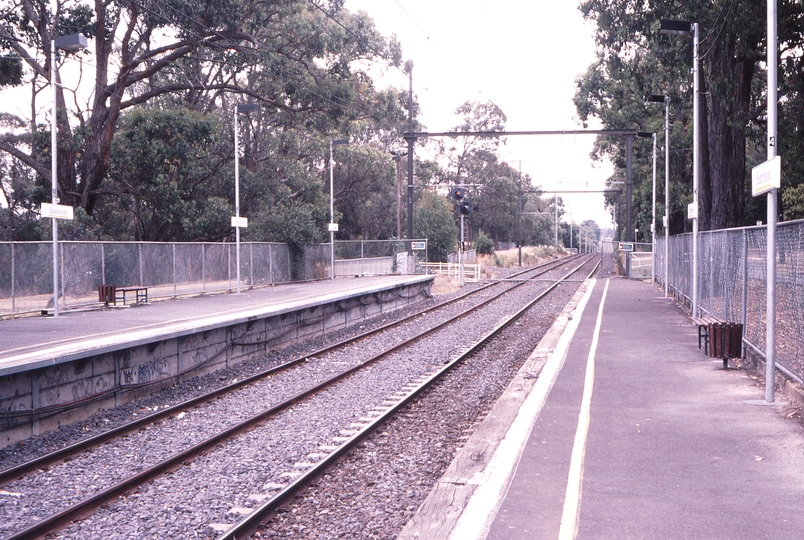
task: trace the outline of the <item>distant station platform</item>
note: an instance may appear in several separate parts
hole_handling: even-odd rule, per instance
[[[222,369],[302,339],[347,327],[369,318],[429,297],[433,275],[394,275],[388,276],[343,278],[252,289],[239,294],[229,293],[159,301],[133,307],[112,307],[88,311],[63,312],[57,317],[32,317],[0,320],[0,446],[81,418],[100,410],[122,404],[148,392],[200,375]]]
[[[697,333],[688,316],[647,282],[614,278],[587,281],[459,454],[398,539],[612,539],[749,539],[800,538],[804,529],[804,514],[801,510],[804,476],[804,434],[799,423],[782,417],[780,404],[765,404],[763,390],[740,369],[723,370],[721,361],[704,356],[697,346]]]

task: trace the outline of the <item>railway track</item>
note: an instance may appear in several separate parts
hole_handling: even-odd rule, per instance
[[[526,270],[499,293],[490,294],[493,287],[480,289],[471,295],[463,295],[450,304],[442,304],[406,318],[395,326],[387,325],[289,362],[283,369],[305,383],[305,388],[288,396],[256,414],[250,414],[225,429],[219,429],[214,435],[188,445],[185,449],[138,471],[105,488],[97,488],[90,497],[78,496],[79,501],[13,534],[10,538],[35,538],[80,519],[102,505],[121,504],[118,499],[138,499],[146,486],[157,479],[161,482],[168,472],[189,468],[215,453],[232,449],[231,437],[250,435],[252,431],[271,430],[285,422],[293,409],[303,409],[316,400],[327,402],[326,393],[335,393],[332,387],[346,385],[343,381],[351,379],[353,386],[372,389],[352,409],[359,411],[374,410],[372,405],[387,399],[395,403],[395,410],[387,407],[367,416],[358,422],[348,421],[355,413],[341,411],[329,422],[340,427],[323,451],[319,449],[320,443],[304,442],[297,451],[278,443],[272,458],[257,457],[248,459],[263,463],[262,468],[276,471],[265,476],[275,480],[262,486],[260,497],[275,492],[253,515],[258,522],[330,465],[390,417],[396,409],[413,399],[461,361],[464,356],[451,354],[452,360],[445,366],[440,353],[426,359],[434,347],[431,336],[425,344],[425,337],[442,331],[475,310],[493,303],[505,305],[501,297],[517,287],[541,288],[539,299],[557,286],[535,281],[531,278],[544,279],[546,272],[554,272],[553,267]],[[278,378],[279,370],[275,369],[252,377],[207,396],[148,417],[145,421],[104,436],[73,450],[91,454],[99,453],[113,438],[124,439],[137,434],[153,439],[152,443],[159,446],[158,425],[200,416],[195,411],[201,407],[225,410],[238,400],[267,400],[275,390],[270,386],[256,397],[252,389],[262,381]],[[12,473],[7,472],[7,477],[26,475],[8,488],[28,489],[37,484],[47,483],[52,467],[43,463],[64,460],[67,455],[49,456],[36,465],[28,464]],[[501,317],[505,322],[484,329],[471,339],[478,346],[510,324],[522,313],[514,311]],[[404,326],[412,321],[425,326],[426,330],[413,332],[402,341],[389,345],[389,334],[397,335],[406,333]],[[111,452],[132,457],[130,463],[142,463],[135,452],[142,452],[142,441]],[[275,472],[284,466],[282,456],[289,454],[300,456],[289,471]],[[256,526],[250,522],[231,529],[223,535],[235,534],[242,538],[242,530]],[[459,312],[438,323],[434,321],[433,314],[451,310]],[[381,369],[373,367],[376,362],[394,356],[402,356]],[[68,461],[53,467],[82,467],[75,456]],[[404,364],[405,355],[426,358],[415,365]],[[562,278],[565,282],[589,261],[578,262],[574,269]],[[467,305],[470,297],[485,296],[484,302]],[[90,461],[82,466],[96,482]],[[417,346],[424,349],[424,354],[404,352]],[[304,431],[304,420],[291,420],[297,423],[296,431]],[[294,469],[307,470],[297,477]],[[238,440],[237,449],[248,443]],[[187,419],[185,429],[195,425]],[[319,412],[307,418],[307,422],[316,415],[327,416]],[[368,376],[362,374],[372,370],[378,372]],[[247,390],[252,394],[247,398],[241,393]],[[211,412],[208,417],[214,417],[221,412]],[[524,274],[533,274],[528,280]],[[320,441],[321,434],[313,437]],[[501,320],[496,314],[494,320]]]

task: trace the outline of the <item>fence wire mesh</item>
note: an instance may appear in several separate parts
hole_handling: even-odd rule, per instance
[[[64,240],[58,244],[59,291],[60,307],[69,308],[98,302],[98,285],[107,285],[148,287],[148,298],[168,297],[216,291],[237,290],[237,244],[227,243],[74,242]],[[52,242],[0,242],[0,317],[53,308]],[[332,275],[330,244],[309,246],[293,252],[287,244],[242,242],[240,246],[240,286],[245,288],[300,281],[327,279]],[[382,274],[397,272],[395,254],[406,251],[408,242],[386,241],[345,241],[335,243],[337,275]]]
[[[745,342],[758,353],[764,354],[766,344],[767,286],[767,227],[762,226],[703,232],[699,234],[698,306],[700,311],[727,322],[743,323]],[[776,362],[800,380],[804,378],[804,221],[780,223],[777,228],[776,297]],[[668,290],[690,310],[692,290],[692,234],[685,234],[669,238],[667,259],[665,257],[665,238],[657,238],[656,261],[656,278],[663,284],[666,270]]]
[[[132,286],[149,287],[148,298],[154,298],[237,289],[236,245],[227,243],[72,242],[63,241],[58,243],[59,261],[59,290],[60,306],[67,308],[98,302],[98,285],[113,284],[119,287]],[[53,301],[52,246],[51,242],[1,242],[0,247],[0,316],[51,309]],[[294,275],[290,250],[286,244],[270,243],[241,243],[241,286],[248,287],[291,282]],[[329,253],[316,245],[303,251],[297,280],[321,279],[317,268],[329,268]]]

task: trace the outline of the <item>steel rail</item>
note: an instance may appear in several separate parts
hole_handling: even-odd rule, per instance
[[[185,463],[210,450],[221,443],[255,427],[260,423],[304,399],[321,391],[386,356],[416,342],[423,337],[441,328],[462,318],[488,304],[517,287],[524,285],[528,281],[523,281],[466,310],[459,314],[383,351],[372,357],[325,380],[217,434],[146,469],[139,473],[101,491],[10,536],[6,540],[16,540],[40,538],[53,531],[68,524],[75,519],[88,515],[103,504],[147,482],[181,466]],[[572,270],[568,276],[575,272],[589,261],[591,257]],[[566,264],[571,259],[560,259],[561,264]],[[558,285],[554,284],[548,291]]]
[[[381,332],[401,325],[417,317],[437,310],[496,285],[499,282],[493,282],[448,300],[397,320],[326,346],[273,367],[259,372],[234,382],[127,423],[13,467],[0,471],[0,486],[3,486],[30,472],[65,459],[150,424],[221,396],[307,361],[308,359],[328,353]],[[550,266],[544,273],[581,255],[554,261],[548,261],[514,274],[512,278]],[[266,341],[235,343],[244,346],[258,345]]]
[[[591,257],[558,280],[515,313],[504,320],[467,349],[445,364],[383,413],[362,428],[336,449],[272,497],[264,502],[253,511],[216,538],[216,540],[236,540],[252,534],[257,531],[261,523],[271,516],[281,505],[289,500],[336,463],[357,445],[396,414],[400,410],[436,382],[518,319],[527,311],[595,257]],[[601,264],[602,256],[587,277],[591,277]]]

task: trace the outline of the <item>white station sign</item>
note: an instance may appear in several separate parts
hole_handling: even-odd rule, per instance
[[[781,156],[777,156],[757,166],[752,169],[752,195],[755,197],[766,193],[774,189],[779,189],[781,182]]]
[[[697,201],[688,204],[687,209],[687,219],[697,219],[699,215],[699,210]]]
[[[248,219],[245,217],[240,217],[232,216],[231,219],[231,225],[232,227],[243,228],[247,228],[248,226]]]
[[[74,220],[73,206],[46,203],[42,203],[41,208],[41,218],[52,218],[66,220]]]

